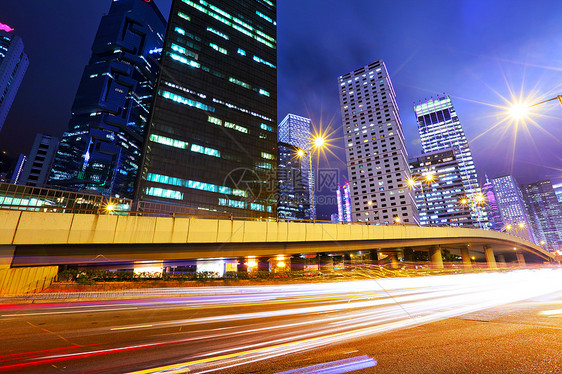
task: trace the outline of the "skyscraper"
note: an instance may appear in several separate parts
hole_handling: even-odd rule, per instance
[[[562,249],[562,205],[557,198],[550,180],[543,180],[535,183],[524,185],[523,189],[528,211],[536,237],[537,243],[545,242],[544,247],[552,251]]]
[[[415,183],[413,187],[415,191],[416,202],[419,212],[420,225],[446,225],[455,226],[474,225],[471,215],[470,207],[460,204],[461,200],[466,196],[459,164],[453,149],[427,153],[410,159],[410,164],[412,179]]]
[[[558,183],[560,184],[553,185],[553,188],[558,200],[558,201],[562,203],[562,183]]]
[[[23,168],[18,184],[22,184],[32,186],[44,187],[46,185],[48,176],[59,144],[58,139],[54,137],[42,134],[37,134],[25,166]]]
[[[49,180],[51,185],[70,190],[92,189],[106,196],[132,197],[140,161],[160,55],[166,26],[166,22],[154,2],[142,0],[120,0],[112,2],[108,14],[102,17],[92,48],[91,58],[84,70],[72,109],[68,130],[63,134]]]
[[[14,29],[4,24],[0,23],[0,132],[27,69],[29,62],[27,55],[23,52],[24,46],[21,38],[13,33]]]
[[[144,201],[182,205],[194,209],[238,216],[252,216],[275,217],[275,185],[277,161],[276,77],[276,1],[264,0],[239,0],[235,2],[223,0],[196,1],[175,0],[172,5],[150,123],[148,138],[144,151],[142,170],[138,183],[137,198]]]
[[[418,125],[418,129],[420,134],[423,153],[427,153],[452,148],[454,149],[460,168],[462,178],[467,197],[471,200],[481,193],[477,174],[468,142],[454,107],[449,96],[443,95],[419,103],[418,105],[414,105],[414,110]],[[485,211],[474,204],[476,208],[472,210],[473,221],[486,224],[487,220]]]
[[[278,217],[287,218],[297,218],[312,219],[312,213],[310,195],[310,181],[310,166],[309,153],[311,146],[311,120],[307,118],[292,114],[288,114],[281,122],[278,127],[278,152],[279,156],[278,171],[279,184],[278,187],[279,194],[278,199]],[[305,152],[300,158],[297,153],[299,149]]]
[[[410,178],[408,159],[403,132],[394,90],[384,62],[380,60],[338,77],[339,89],[346,153],[348,176],[350,185],[352,216],[354,222],[371,222],[382,223],[395,222],[418,223],[416,206],[407,182]]]
[[[528,216],[527,215],[525,204],[522,193],[515,179],[512,175],[506,175],[492,179],[497,205],[500,213],[503,226],[499,231],[505,231],[515,235],[529,240],[534,242],[535,240]]]
[[[485,207],[489,223],[489,227],[493,230],[500,231],[504,225],[502,220],[500,211],[498,205],[497,199],[492,182],[489,180],[486,174],[485,179],[486,181],[482,187],[482,192],[485,197]]]

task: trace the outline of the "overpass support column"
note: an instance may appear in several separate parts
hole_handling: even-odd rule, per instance
[[[469,250],[467,246],[463,246],[462,248],[461,246],[461,254],[464,268],[469,269],[473,268],[472,267],[472,262],[470,257]]]
[[[15,246],[0,246],[0,269],[8,269],[11,267],[13,258],[15,251]]]
[[[488,268],[493,269],[497,269],[497,267],[493,250],[490,246],[484,245],[483,247],[485,254],[486,259],[488,266]]]
[[[526,264],[525,259],[523,253],[518,253],[520,252],[516,253],[517,261],[518,259],[518,264],[521,266],[525,266]]]
[[[505,256],[503,254],[499,254],[498,257],[499,266],[502,267],[506,267],[506,263]]]
[[[429,255],[430,261],[433,267],[436,268],[441,269],[445,266],[443,266],[442,253],[441,248],[438,246],[433,246],[435,247],[430,247],[429,251]]]
[[[408,262],[413,262],[414,260],[414,253],[413,249],[408,247],[409,248],[404,248],[403,252],[404,254],[404,260]]]
[[[395,252],[391,252],[393,253],[389,253],[389,256],[391,260],[391,268],[394,269],[398,269],[399,267],[398,254]]]

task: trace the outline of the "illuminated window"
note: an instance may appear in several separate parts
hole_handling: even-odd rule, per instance
[[[178,148],[185,149],[188,147],[188,143],[186,142],[170,138],[154,134],[150,134],[150,140],[157,143],[166,145]]]
[[[170,92],[168,91],[159,91],[159,95],[165,98],[181,104],[197,108],[203,110],[213,112],[214,112],[216,108],[208,106],[200,102],[195,101]]]
[[[228,54],[227,50],[223,48],[218,46],[218,45],[213,43],[209,43],[210,46],[217,51],[221,53],[226,55]]]
[[[183,28],[175,27],[174,31],[175,30],[178,33],[182,35],[185,35],[185,30],[181,29]]]
[[[262,123],[260,126],[261,129],[268,131],[273,132],[273,128],[272,127]]]
[[[271,154],[264,152],[262,152],[261,155],[262,158],[272,160],[274,159],[274,156]]]
[[[150,187],[146,189],[146,194],[152,196],[167,198],[179,200],[183,200],[183,194],[179,191],[158,188],[152,187]]]
[[[248,129],[242,126],[229,122],[225,122],[224,127],[231,128],[235,130],[239,131],[243,133],[248,133]]]
[[[225,40],[229,40],[229,37],[225,34],[221,32],[210,27],[209,26],[206,30],[225,39]]]
[[[221,120],[218,118],[210,116],[208,116],[208,122],[218,125],[222,125],[222,120]]]
[[[220,151],[210,148],[201,146],[196,144],[192,144],[190,150],[193,152],[199,153],[207,155],[216,157],[220,157],[221,156]]]
[[[229,82],[234,83],[248,89],[251,89],[251,86],[249,84],[239,80],[232,77],[230,77],[229,80]]]

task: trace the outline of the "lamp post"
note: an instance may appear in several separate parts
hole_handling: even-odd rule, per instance
[[[422,199],[423,199],[426,211],[426,216],[428,225],[430,223],[428,206],[423,188],[423,185],[424,181],[429,185],[433,182],[435,181],[435,177],[433,173],[429,173],[427,174],[426,174],[422,181],[419,182],[422,195]],[[416,180],[412,179],[408,179],[408,183],[411,188],[415,188],[416,182],[417,184]]]
[[[312,167],[312,154],[315,148],[321,148],[325,146],[326,142],[323,137],[319,136],[312,139],[312,146],[308,150],[298,149],[297,154],[298,157],[301,158],[305,155],[308,155],[309,167],[309,189],[312,221],[314,222],[315,218],[315,210],[314,189],[314,185],[313,183],[314,179]]]
[[[479,207],[483,206],[485,204],[485,200],[486,200],[483,194],[482,193],[478,193],[468,197],[464,197],[458,202],[462,205],[465,206],[469,206],[472,211],[476,212],[477,220],[479,229],[480,228],[482,228],[480,213],[480,211]]]

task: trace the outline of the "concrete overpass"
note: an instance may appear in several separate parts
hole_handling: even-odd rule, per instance
[[[490,267],[496,267],[496,262],[538,262],[553,261],[553,256],[533,243],[511,235],[494,231],[466,228],[426,227],[391,225],[308,223],[219,219],[52,213],[0,210],[0,256],[13,267],[46,266],[50,265],[115,263],[127,261],[172,260],[212,258],[235,258],[249,256],[272,257],[278,255],[288,255],[320,252],[339,253],[362,250],[374,250],[389,255],[394,261],[399,254],[407,259],[412,251],[427,251],[434,266],[442,267],[441,252],[443,248],[460,253],[466,266],[471,265],[469,251],[483,253]]]

